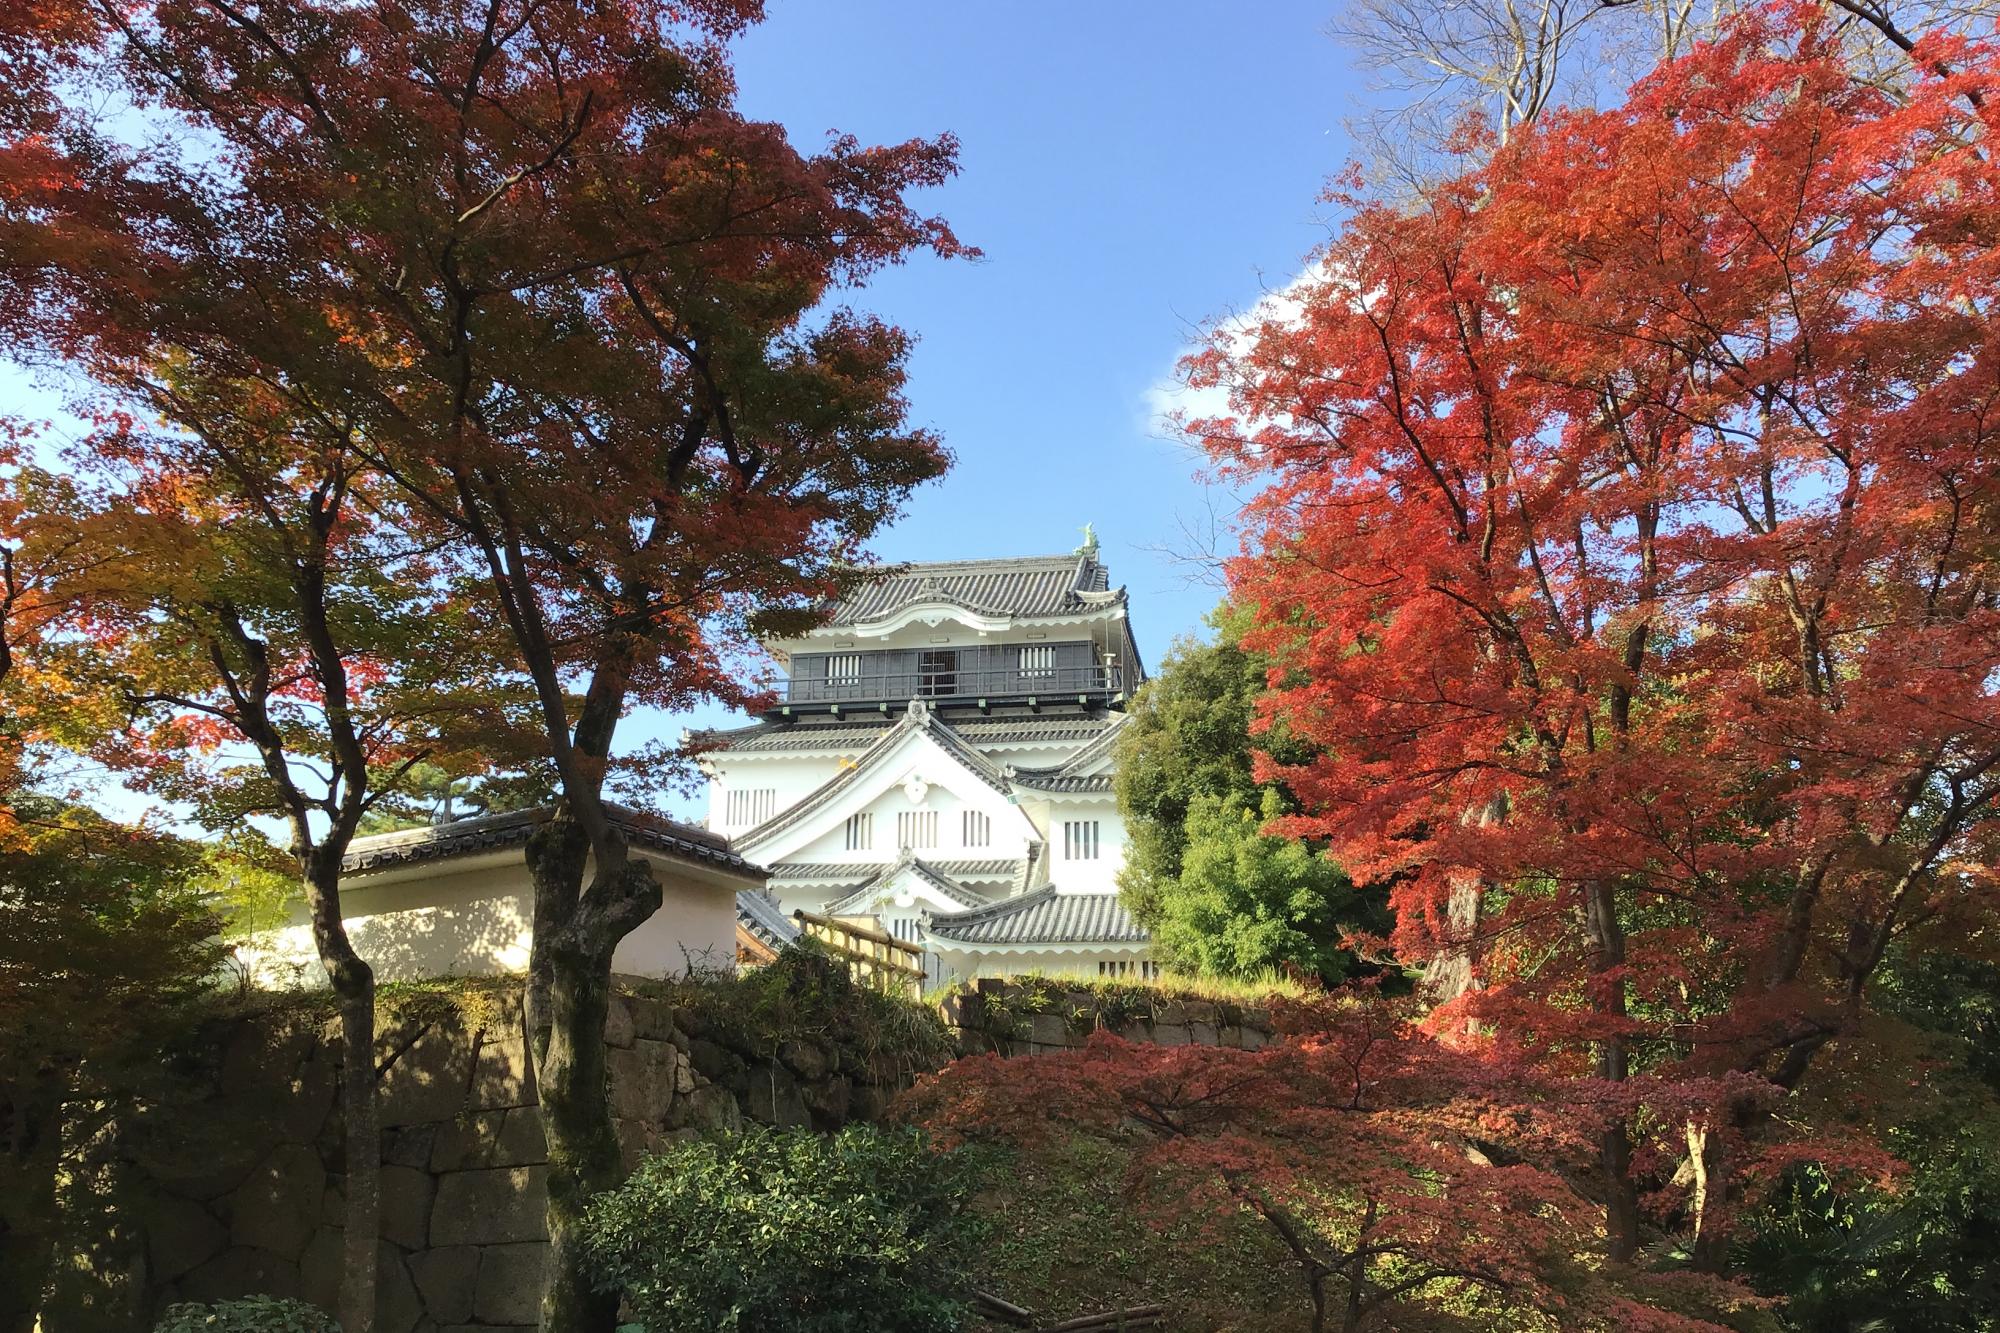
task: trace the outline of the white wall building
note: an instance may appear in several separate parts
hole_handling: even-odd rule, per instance
[[[356,839],[344,860],[341,899],[346,929],[358,953],[372,965],[379,981],[525,973],[532,943],[533,892],[525,857],[526,842],[550,812],[539,809],[478,817]],[[737,895],[763,884],[764,873],[731,851],[724,840],[709,832],[639,811],[613,810],[634,853],[648,860],[662,889],[662,907],[617,945],[613,970],[641,978],[680,974],[689,967],[732,967],[736,953]],[[325,985],[304,903],[299,903],[285,926],[255,936],[235,951],[253,979],[263,986]]]
[[[826,623],[802,637],[765,645],[789,672],[784,701],[753,725],[694,737],[709,748],[710,824],[747,860],[771,869],[767,889],[740,894],[742,927],[773,946],[786,938],[791,911],[802,909],[869,924],[927,948],[939,979],[1041,970],[1150,975],[1146,935],[1118,903],[1115,882],[1126,840],[1111,786],[1112,749],[1128,694],[1143,678],[1122,588],[1111,588],[1093,536],[1070,555],[908,565],[887,572],[835,607]]]

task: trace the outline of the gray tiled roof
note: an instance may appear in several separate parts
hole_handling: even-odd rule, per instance
[[[1053,884],[1033,892],[966,912],[930,917],[926,933],[944,943],[991,945],[1021,945],[1088,943],[1144,943],[1150,938],[1120,903],[1116,894],[1094,893],[1062,893]]]
[[[836,725],[803,721],[786,723],[762,722],[745,727],[691,734],[694,742],[711,741],[730,754],[866,748],[901,718],[899,712],[881,716],[878,720],[846,719]],[[1098,716],[948,717],[941,719],[969,743],[979,747],[1015,744],[1063,744],[1096,741],[1118,727],[1125,714]]]
[[[864,748],[875,741],[898,720],[897,715],[884,715],[878,720],[849,721],[834,725],[806,722],[761,722],[742,727],[689,733],[689,741],[697,745],[712,744],[717,748],[732,754],[824,749]]]
[[[770,872],[773,879],[787,882],[804,881],[834,881],[857,882],[876,877],[894,863],[860,863],[790,862],[773,866]],[[992,859],[988,860],[928,860],[928,866],[957,880],[1013,880],[1021,873],[1022,863],[1019,859]]]
[[[1097,735],[1060,765],[1048,768],[1008,768],[1005,773],[1019,786],[1054,793],[1110,793],[1114,788],[1110,773],[1086,773],[1080,770],[1092,767],[1110,751],[1130,715],[1116,713]]]
[[[881,883],[907,868],[931,885],[941,894],[967,909],[982,907],[990,901],[986,897],[970,890],[935,866],[907,853],[866,882],[857,886],[848,894],[824,909],[827,914],[836,916],[863,905]]]
[[[1011,775],[1017,785],[1035,790],[1057,793],[1110,793],[1113,789],[1113,780],[1110,774],[1078,775],[1046,770],[1014,770]]]
[[[356,839],[341,862],[344,873],[357,873],[514,847],[524,847],[534,830],[549,819],[551,806],[484,816]],[[619,829],[635,847],[699,864],[761,884],[768,872],[731,850],[722,836],[644,811],[611,805],[608,809]]]
[[[833,607],[829,625],[848,625],[881,619],[909,605],[942,601],[979,612],[1033,618],[1079,614],[1121,603],[1124,594],[1110,590],[1108,573],[1091,550],[1055,556],[910,564],[894,567],[868,582]]]
[[[798,938],[800,932],[796,922],[787,917],[781,908],[761,891],[746,890],[736,893],[736,907],[738,922],[772,949],[781,949]]]

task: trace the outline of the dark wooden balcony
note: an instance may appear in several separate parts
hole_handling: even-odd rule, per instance
[[[803,655],[795,660],[784,698],[788,705],[891,705],[915,699],[964,703],[1072,699],[1100,700],[1123,692],[1123,670],[1119,665],[1100,662],[1089,643],[1040,644],[1025,658],[1018,645],[983,645],[953,649],[881,651]]]

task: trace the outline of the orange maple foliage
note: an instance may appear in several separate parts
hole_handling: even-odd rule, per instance
[[[1352,214],[1281,310],[1251,329],[1226,328],[1189,363],[1195,384],[1228,389],[1230,414],[1189,424],[1225,474],[1259,489],[1232,585],[1260,620],[1248,642],[1274,656],[1267,712],[1323,756],[1279,772],[1306,808],[1282,826],[1327,841],[1356,878],[1391,883],[1400,958],[1466,957],[1476,983],[1432,1019],[1437,1031],[1573,1083],[1579,1100],[1628,1104],[1598,1144],[1613,1258],[1634,1255],[1645,1204],[1711,1261],[1769,1118],[1736,1077],[1796,1088],[1824,1044],[1850,1031],[1890,950],[1993,929],[2000,832],[2000,337],[2000,174],[1992,150],[2000,61],[1993,46],[1933,36],[1917,49],[1911,83],[1894,97],[1853,76],[1820,6],[1779,4],[1745,15],[1722,39],[1656,71],[1609,111],[1550,115],[1477,167],[1407,203],[1336,194]]]

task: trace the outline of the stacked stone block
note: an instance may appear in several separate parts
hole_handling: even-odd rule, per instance
[[[475,1009],[388,1024],[381,1041],[382,1213],[377,1330],[381,1333],[526,1333],[535,1326],[545,1251],[546,1143],[517,997],[489,997]],[[145,1283],[155,1309],[176,1300],[214,1300],[255,1292],[300,1297],[335,1308],[341,1263],[343,1137],[337,1103],[340,1049],[334,1024],[244,1020],[223,1038],[195,1103],[128,1127],[141,1180]],[[660,998],[634,993],[614,996],[605,1032],[615,1125],[628,1166],[664,1143],[756,1123],[823,1130],[881,1117],[890,1099],[920,1073],[892,1052],[863,1050],[828,1033],[758,1038]],[[1270,1016],[1262,1010],[1195,1001],[1111,1002],[1089,991],[1051,992],[1046,984],[986,981],[946,1001],[943,1015],[962,1049],[1024,1054],[1074,1049],[1102,1026],[1133,1040],[1256,1048],[1270,1039]]]

